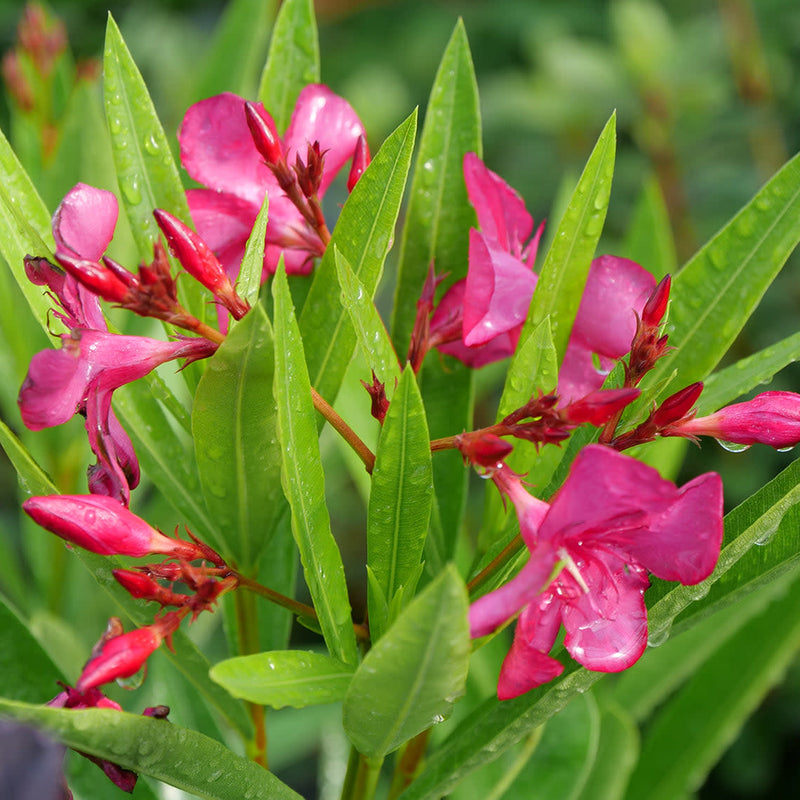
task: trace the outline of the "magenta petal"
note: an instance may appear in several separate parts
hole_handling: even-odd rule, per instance
[[[675,502],[670,504],[661,514],[653,514],[647,535],[629,539],[623,544],[632,557],[658,577],[690,585],[698,583],[710,575],[718,560],[723,534],[723,488],[720,476],[715,473],[705,473],[679,488]]]
[[[475,638],[489,634],[502,624],[510,619],[532,600],[544,587],[557,560],[555,552],[549,547],[536,547],[527,563],[513,579],[494,591],[478,599],[470,605],[469,618],[471,636]]]
[[[500,700],[511,699],[553,679],[562,673],[564,668],[561,663],[547,654],[554,644],[560,623],[559,604],[552,601],[552,595],[547,594],[538,603],[534,603],[524,610],[517,625],[513,643],[504,660],[499,677],[497,693]]]
[[[187,110],[178,133],[182,164],[192,178],[212,189],[234,194],[260,208],[267,186],[274,185],[274,178],[254,145],[247,123],[244,108],[244,99],[228,92],[198,102]],[[258,109],[266,117],[270,116],[262,109]]]
[[[20,390],[18,401],[23,422],[30,430],[37,430],[65,423],[74,415],[85,399],[91,372],[91,366],[80,358],[80,350],[66,335],[63,339],[65,346],[58,350],[45,350],[35,354],[30,363],[28,372]]]
[[[524,323],[536,284],[536,277],[525,264],[512,256],[478,231],[470,229],[469,269],[466,281],[463,316],[463,339],[466,346],[485,344],[499,334],[513,330]]]
[[[594,558],[581,566],[581,576],[590,588],[590,592],[577,591],[577,596],[566,601],[562,611],[562,618],[566,633],[564,645],[574,659],[589,669],[604,672],[616,672],[628,668],[641,657],[647,642],[647,628],[646,611],[643,596],[648,583],[644,570],[626,565],[622,559],[603,552],[593,553]]]
[[[526,209],[524,202],[518,193],[496,174],[488,169],[475,153],[467,153],[464,157],[463,164],[464,176],[469,199],[476,212],[480,229],[488,237],[497,242],[501,249],[521,258],[522,247],[530,236],[533,228],[533,219]]]
[[[287,163],[293,164],[297,154],[305,164],[307,145],[319,142],[321,151],[325,154],[324,170],[318,194],[322,196],[342,166],[352,158],[360,136],[365,134],[363,124],[349,103],[322,84],[310,84],[301,91],[284,138]]]
[[[102,256],[112,239],[118,215],[118,202],[113,193],[78,182],[67,194],[61,202],[53,216],[52,224],[57,250],[66,250],[70,254],[91,261],[97,261]]]

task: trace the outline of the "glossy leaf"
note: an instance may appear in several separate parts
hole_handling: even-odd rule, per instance
[[[281,456],[277,441],[277,411],[271,390],[274,370],[274,350],[271,326],[262,306],[256,305],[243,319],[234,325],[221,346],[210,360],[196,392],[192,417],[196,459],[206,505],[224,543],[223,553],[247,571],[253,566],[269,540],[275,518],[280,512],[283,499],[280,483]]]
[[[32,284],[25,274],[23,259],[26,254],[34,254],[47,257],[52,255],[54,243],[50,229],[50,216],[34,185],[17,158],[5,136],[0,130],[0,251],[27,301],[34,316],[45,332],[48,332],[48,316],[52,303],[39,286]]]
[[[153,244],[159,240],[159,230],[152,213],[157,207],[165,210],[187,223],[191,221],[187,200],[169,144],[145,84],[113,18],[109,14],[104,52],[103,83],[106,114],[122,204],[128,218],[140,258],[149,263],[153,257]],[[204,319],[208,299],[198,282],[188,281],[178,283],[185,307],[199,319]]]
[[[106,709],[55,709],[0,699],[0,714],[38,726],[51,733],[68,746],[115,763],[139,773],[148,775],[206,800],[239,800],[246,797],[266,797],[278,800],[298,800],[300,796],[258,764],[234,753],[222,744],[200,733],[163,720]]]
[[[267,61],[261,76],[258,97],[272,116],[279,131],[284,132],[288,126],[300,91],[308,84],[320,82],[320,60],[317,29],[312,0],[285,0],[281,5],[274,26]]]
[[[408,350],[410,335],[416,314],[416,301],[420,296],[430,263],[434,262],[437,274],[450,273],[450,281],[466,276],[468,260],[468,228],[475,225],[475,213],[468,201],[463,174],[463,157],[468,152],[481,153],[481,126],[478,91],[469,45],[463,22],[459,20],[446,48],[436,74],[429,99],[412,183],[406,220],[403,231],[392,325],[392,336],[398,353],[404,358]]]
[[[336,659],[318,653],[296,650],[288,650],[261,653],[229,659],[216,664],[211,671],[210,676],[234,696],[251,702],[276,708],[291,706],[297,708],[339,701],[343,699],[354,671],[354,666],[344,664]]]
[[[344,701],[343,720],[345,731],[358,751],[369,758],[381,758],[415,735],[449,716],[453,703],[463,694],[471,649],[467,621],[467,597],[463,582],[451,565],[423,590],[401,614],[392,626],[367,654],[356,672]]]
[[[408,172],[416,130],[416,111],[389,136],[355,186],[342,210],[325,253],[318,267],[299,321],[303,338],[311,383],[326,400],[334,402],[357,342],[349,316],[342,306],[334,253],[337,248],[351,266],[368,297],[373,297],[381,276],[384,262],[394,237],[394,230]]]
[[[56,695],[60,690],[57,682],[64,677],[33,635],[28,626],[6,603],[0,595],[0,695],[10,699],[31,702],[46,702]]]
[[[394,394],[382,429],[373,472],[367,524],[367,563],[380,590],[378,598],[372,590],[368,592],[370,627],[373,643],[377,641],[391,622],[382,611],[383,601],[390,604],[399,590],[413,591],[413,576],[418,576],[431,510],[433,492],[432,461],[425,411],[412,369],[407,366]],[[406,603],[410,597],[404,593]]]
[[[367,364],[375,373],[379,381],[385,384],[387,397],[391,398],[395,386],[400,379],[401,371],[397,357],[387,332],[373,301],[356,276],[346,258],[336,248],[335,255],[338,279],[341,287],[341,302],[348,313],[362,353]]]
[[[195,91],[195,97],[205,98],[227,91],[248,97],[254,96],[259,71],[262,66],[270,29],[277,4],[275,0],[235,0],[226,6],[218,26],[211,46],[201,61],[202,73]]]
[[[653,385],[677,368],[683,386],[706,378],[727,351],[792,251],[800,240],[800,156],[796,156],[781,169],[728,224],[694,255],[673,280],[667,333],[676,349],[661,360],[647,377],[647,385]]]
[[[345,663],[357,663],[357,653],[350,606],[341,555],[331,532],[328,510],[325,502],[324,479],[320,458],[317,428],[303,346],[293,308],[285,272],[280,266],[273,279],[272,289],[275,308],[275,372],[274,389],[278,412],[279,438],[283,454],[282,483],[292,511],[292,530],[300,553],[304,574],[326,643],[332,655]]]
[[[678,694],[667,703],[648,727],[637,768],[632,777],[627,796],[632,800],[645,794],[654,800],[666,800],[696,790],[746,719],[796,656],[800,639],[800,579],[796,578],[787,592],[750,621],[715,653]],[[756,657],[742,658],[742,653],[751,653]]]
[[[523,332],[523,340],[546,316],[550,316],[552,335],[560,363],[565,351],[574,319],[577,312],[592,259],[603,228],[610,195],[615,160],[616,118],[614,113],[604,128],[580,178],[565,213],[558,226],[554,239],[543,264]]]
[[[266,231],[268,219],[269,197],[265,194],[262,207],[255,221],[247,242],[236,285],[237,294],[254,306],[258,300],[263,270]]]

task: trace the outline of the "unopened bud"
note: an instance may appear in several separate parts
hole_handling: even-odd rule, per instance
[[[283,159],[281,143],[273,120],[263,108],[260,103],[245,102],[244,107],[247,123],[255,146],[268,165],[274,165]]]
[[[159,647],[164,636],[157,624],[134,630],[108,640],[103,645],[98,653],[89,660],[76,684],[76,690],[82,692],[116,680],[132,676],[144,665],[148,657]]]
[[[81,284],[94,294],[109,302],[122,303],[128,294],[128,286],[116,274],[99,263],[75,257],[64,251],[56,251],[56,257],[60,265]]]
[[[668,303],[671,284],[671,277],[668,273],[657,285],[648,299],[643,309],[641,317],[642,323],[647,326],[655,327],[660,325],[666,311]]]
[[[465,463],[490,469],[495,469],[502,465],[502,461],[513,451],[513,445],[493,433],[479,432],[468,432],[455,436],[455,445],[461,453]]]
[[[164,606],[181,606],[187,604],[188,596],[177,593],[157,583],[151,578],[141,572],[124,569],[114,569],[112,573],[116,581],[131,594],[134,598],[157,602]]]
[[[386,396],[384,383],[379,381],[373,369],[372,374],[372,384],[361,381],[362,386],[366,389],[371,398],[371,414],[382,426],[390,404]]]
[[[652,423],[659,429],[677,422],[686,416],[691,410],[702,393],[704,386],[702,382],[696,382],[675,393],[662,402],[651,418]]]
[[[358,138],[353,154],[351,169],[347,181],[347,191],[351,192],[362,175],[370,164],[371,158],[365,134],[361,134]]]
[[[596,426],[602,426],[615,415],[636,399],[640,395],[640,390],[635,388],[621,388],[608,390],[599,390],[592,392],[561,410],[562,415],[570,424],[582,424],[586,423]]]

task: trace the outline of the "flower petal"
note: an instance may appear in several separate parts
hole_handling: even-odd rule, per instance
[[[195,103],[187,110],[178,132],[181,154],[181,162],[191,177],[209,188],[233,194],[256,206],[256,214],[261,205],[268,186],[277,186],[274,177],[255,147],[246,121],[243,98],[227,92]],[[265,118],[272,119],[260,106],[259,111]]]
[[[53,216],[52,225],[57,251],[64,250],[70,255],[93,261],[99,260],[112,240],[118,215],[118,201],[113,193],[78,182],[67,194],[61,202]]]
[[[588,669],[605,672],[618,672],[630,666],[640,658],[646,647],[647,639],[646,611],[643,596],[649,582],[643,569],[626,565],[623,559],[603,551],[598,551],[580,567],[581,577],[590,588],[589,592],[577,591],[573,597],[563,603],[562,619],[566,632],[564,643],[571,656]]]
[[[511,699],[551,680],[561,674],[564,668],[560,662],[547,655],[554,643],[561,621],[560,604],[554,601],[552,594],[547,593],[524,610],[518,621],[512,646],[504,659],[498,682],[497,694],[500,700]]]
[[[464,297],[463,320],[463,339],[466,346],[473,346],[487,343],[499,334],[518,328],[524,323],[536,284],[537,278],[526,265],[505,251],[481,232],[470,229],[469,267]]]
[[[319,142],[321,151],[325,154],[324,170],[318,194],[322,196],[342,166],[352,158],[360,136],[366,133],[359,117],[349,103],[322,84],[310,84],[301,91],[284,138],[287,164],[293,164],[297,154],[305,164],[307,145]]]
[[[530,236],[533,229],[533,219],[526,209],[523,200],[517,192],[495,173],[489,170],[475,153],[466,153],[463,160],[464,176],[469,199],[476,212],[481,232],[498,244],[501,249],[520,258],[524,244]]]

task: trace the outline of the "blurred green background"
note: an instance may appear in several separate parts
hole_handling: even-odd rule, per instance
[[[619,137],[616,174],[602,251],[626,255],[634,245],[627,235],[645,186],[663,206],[674,240],[662,243],[662,258],[675,269],[712,235],[800,146],[800,4],[795,0],[674,0],[660,3],[643,0],[549,2],[533,0],[358,2],[318,1],[323,80],[352,103],[364,121],[373,151],[414,106],[424,109],[437,64],[457,18],[463,17],[471,45],[481,98],[485,162],[521,192],[537,221],[550,215],[560,193],[574,181],[611,110],[617,109]],[[226,4],[212,1],[105,2],[60,0],[49,6],[65,23],[72,54],[82,63],[101,56],[107,10],[111,10],[146,80],[168,135],[173,135],[186,108],[201,97],[228,88],[225,75],[205,75],[201,63]],[[703,798],[753,798],[786,796],[787,785],[800,792],[800,770],[794,753],[800,745],[800,668],[796,663],[784,684],[770,696],[698,794]],[[724,475],[728,507],[737,504],[789,462],[796,454],[760,450],[741,457],[708,444],[702,451],[690,450],[685,475],[713,468]],[[745,356],[797,330],[800,305],[800,258],[794,255],[735,347],[735,357]],[[92,180],[73,163],[58,163],[58,149],[44,158],[21,129],[13,129],[10,100],[3,94],[0,120],[32,174],[48,176],[46,200],[52,207],[76,179]],[[13,48],[22,2],[0,2],[0,52]],[[15,480],[7,467],[2,492],[2,524],[19,529]],[[770,387],[800,390],[800,371],[789,369]],[[74,452],[79,423],[64,438],[72,450],[61,454],[62,466],[87,457]],[[16,384],[3,390],[4,417],[18,429],[13,407]],[[265,50],[255,56],[248,91],[253,95]],[[25,579],[16,587],[0,576],[3,589],[16,597],[25,592]],[[491,416],[491,379],[486,378],[486,416]],[[13,385],[13,369],[7,369],[3,380]],[[107,154],[97,152],[98,173]],[[56,123],[60,112],[57,101],[52,110]]]

